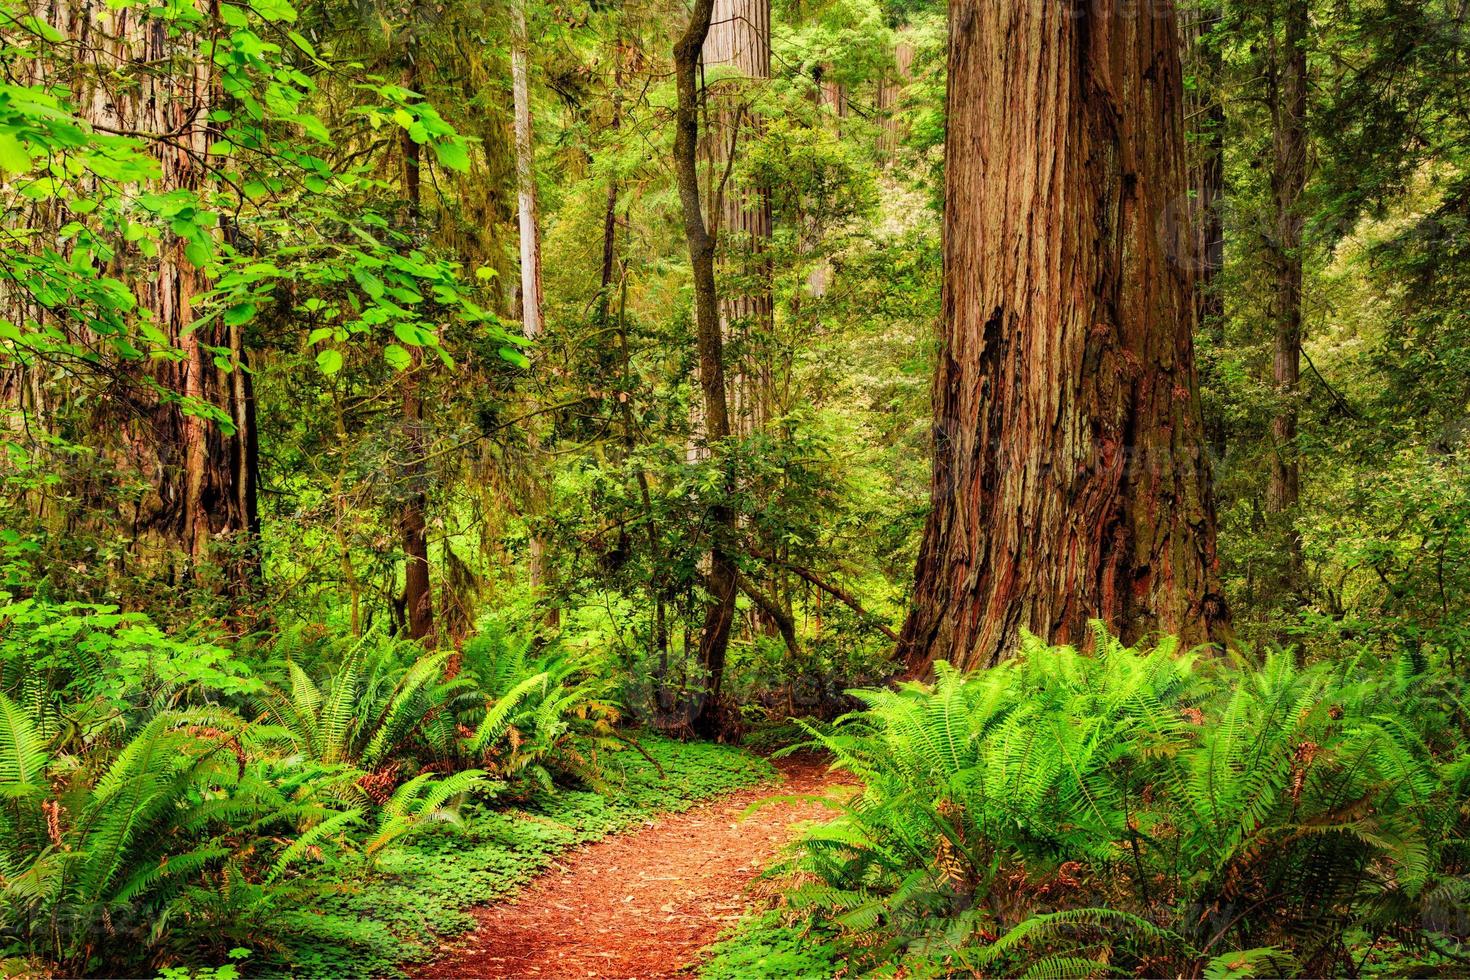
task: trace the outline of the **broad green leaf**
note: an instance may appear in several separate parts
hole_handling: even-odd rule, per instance
[[[412,363],[412,357],[408,351],[396,344],[390,344],[384,350],[384,359],[392,367],[400,371],[406,370]]]
[[[295,31],[288,31],[286,36],[299,48],[310,57],[315,58],[317,54],[316,50],[304,36]]]
[[[197,267],[202,268],[209,263],[212,257],[212,251],[205,243],[198,241],[191,241],[184,247],[184,254],[187,260]]]
[[[517,348],[501,346],[497,352],[501,358],[523,369],[529,368],[532,364],[529,358]]]
[[[252,303],[241,303],[227,308],[223,315],[223,319],[226,324],[232,326],[238,326],[249,321],[256,314],[256,306]]]
[[[6,133],[0,133],[0,169],[13,174],[25,174],[31,170],[31,157],[26,147],[14,134]]]
[[[433,143],[433,149],[440,164],[450,169],[460,172],[469,170],[470,160],[463,140],[447,140]]]
[[[294,7],[286,0],[249,0],[250,5],[260,16],[269,21],[276,22],[294,22],[297,18],[297,13]]]

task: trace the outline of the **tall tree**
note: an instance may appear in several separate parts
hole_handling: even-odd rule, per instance
[[[699,57],[710,30],[714,0],[695,0],[686,29],[673,46],[677,98],[674,150],[675,174],[693,279],[698,371],[703,400],[703,420],[708,443],[717,450],[731,432],[727,403],[722,331],[715,277],[715,242],[704,217],[698,174],[699,126]],[[736,522],[734,510],[724,501],[711,508],[709,523],[712,529],[707,584],[709,596],[699,640],[698,659],[706,678],[707,692],[692,722],[697,730],[711,730],[717,722],[723,675],[739,580],[732,549]]]
[[[1269,9],[1267,82],[1272,128],[1271,186],[1274,227],[1267,239],[1267,264],[1271,271],[1272,379],[1278,404],[1271,425],[1273,450],[1267,495],[1267,511],[1280,516],[1285,527],[1286,566],[1281,584],[1290,594],[1300,591],[1303,576],[1300,535],[1290,526],[1300,493],[1300,467],[1298,449],[1298,402],[1303,323],[1304,262],[1303,257],[1303,197],[1308,177],[1307,111],[1308,89],[1307,62],[1308,0],[1285,0],[1283,9],[1273,1]]]
[[[543,299],[537,197],[534,173],[534,146],[529,77],[529,39],[525,5],[525,0],[511,0],[512,38],[511,53],[518,211],[522,321],[524,336],[533,340],[542,333]]]
[[[915,50],[906,26],[901,26],[896,32],[893,54],[893,64],[882,69],[876,83],[875,108],[878,118],[878,130],[876,150],[879,161],[885,167],[891,166],[896,159],[902,136],[899,120],[897,114],[905,85],[910,81]]]
[[[734,375],[730,384],[732,426],[744,435],[761,427],[768,413],[770,370],[759,346],[771,335],[773,311],[770,250],[772,215],[768,188],[728,178],[740,156],[742,141],[757,124],[741,83],[771,78],[770,0],[715,0],[710,27],[702,48],[702,62],[710,92],[709,126],[702,143],[709,165],[708,192],[716,199],[710,209],[719,243],[717,262],[726,287],[720,291],[719,309],[726,346],[733,349]]]
[[[1107,0],[1054,3],[953,0],[950,11],[943,328],[936,382],[932,507],[919,553],[914,603],[901,635],[900,650],[916,672],[942,657],[965,669],[992,664],[1007,655],[1024,629],[1056,642],[1085,640],[1087,621],[1098,618],[1129,640],[1155,628],[1202,641],[1226,618],[1217,580],[1214,517],[1193,358],[1194,274],[1187,261],[1189,222],[1160,220],[1186,190],[1181,78],[1176,18],[1171,3],[1154,4],[1152,17]]]
[[[196,579],[215,559],[225,564],[230,589],[239,599],[255,592],[259,577],[258,450],[254,392],[243,325],[218,316],[201,322],[200,299],[210,286],[200,256],[180,236],[167,245],[160,261],[130,285],[166,344],[182,355],[148,360],[147,367],[128,366],[114,376],[114,390],[101,402],[92,430],[151,491],[135,498],[134,541],[154,541],[186,557],[185,578]],[[221,95],[210,66],[191,56],[197,35],[171,33],[141,9],[107,10],[83,3],[54,18],[70,37],[98,38],[77,65],[76,89],[89,122],[105,131],[147,134],[161,165],[160,192],[202,190],[213,163],[211,112]],[[131,71],[133,65],[180,65],[184,68],[168,72]],[[107,87],[126,77],[115,94]]]
[[[428,498],[424,462],[423,409],[420,391],[421,360],[415,348],[411,367],[402,378],[402,410],[407,458],[405,469],[408,493],[400,517],[402,543],[405,559],[404,612],[409,638],[428,641],[434,633],[432,592],[428,548],[427,521]],[[417,225],[421,215],[421,161],[419,144],[405,131],[400,140],[400,153],[402,168],[402,192],[407,203],[410,222]],[[418,47],[410,39],[402,76],[403,86],[410,91],[417,91],[419,83]]]
[[[535,153],[530,95],[530,44],[526,13],[525,0],[511,0],[512,36],[511,54],[518,212],[522,329],[527,340],[534,340],[542,334],[544,306],[538,209],[534,167]],[[538,533],[533,533],[530,542],[530,579],[533,589],[540,590],[546,585],[547,569],[544,538]],[[555,625],[558,613],[553,609],[548,612],[548,623]],[[539,449],[534,434],[531,441],[533,453]],[[545,496],[536,491],[533,496]]]
[[[1224,40],[1217,34],[1223,15],[1223,0],[1194,0],[1181,14],[1184,19],[1182,38],[1185,71],[1192,83],[1187,86],[1187,117],[1191,122],[1189,140],[1194,240],[1193,258],[1199,273],[1196,294],[1199,329],[1207,336],[1217,357],[1225,341],[1225,295],[1221,274],[1224,270],[1225,127],[1224,67],[1221,49]],[[1216,466],[1222,461],[1227,447],[1224,421],[1217,416],[1206,420],[1208,435]]]

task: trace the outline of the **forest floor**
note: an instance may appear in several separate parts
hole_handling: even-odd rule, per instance
[[[478,927],[458,948],[420,970],[423,977],[647,978],[672,976],[694,965],[699,953],[748,912],[756,898],[748,886],[794,836],[800,823],[830,819],[836,812],[819,802],[788,797],[835,794],[848,784],[818,756],[804,755],[775,760],[783,781],[738,791],[678,814],[650,818],[640,828],[604,839],[561,859],[512,899],[477,911]],[[753,803],[773,800],[746,814]]]

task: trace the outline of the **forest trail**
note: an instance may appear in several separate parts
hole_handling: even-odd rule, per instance
[[[747,910],[753,899],[746,887],[794,835],[800,822],[831,819],[836,812],[814,800],[769,803],[741,819],[750,804],[771,797],[827,794],[846,784],[819,756],[803,755],[774,761],[784,780],[730,794],[589,845],[559,861],[512,899],[481,909],[477,928],[462,945],[421,971],[423,977],[650,978],[676,975]]]

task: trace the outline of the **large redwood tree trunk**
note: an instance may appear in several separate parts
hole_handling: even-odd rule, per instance
[[[1085,641],[1087,620],[1099,618],[1130,641],[1153,629],[1181,634],[1187,642],[1204,641],[1226,616],[1217,580],[1214,517],[1193,359],[1194,277],[1189,255],[1185,163],[1177,23],[1170,4],[1155,4],[1147,17],[1121,0],[1021,3],[1010,0],[952,0],[950,21],[943,338],[936,378],[932,506],[918,560],[914,602],[899,647],[914,672],[942,657],[965,669],[993,664],[1011,651],[1023,629],[1055,642]]]
[[[156,550],[183,557],[182,578],[200,582],[218,568],[238,610],[256,595],[260,578],[257,425],[247,341],[242,329],[215,317],[196,327],[200,295],[211,287],[206,275],[185,256],[182,240],[174,240],[155,261],[139,261],[140,272],[129,281],[140,303],[181,356],[124,364],[91,426],[104,451],[150,488],[132,499],[134,546],[149,564]],[[169,23],[138,8],[112,10],[100,3],[86,2],[43,8],[43,19],[60,27],[88,56],[78,62],[72,85],[76,103],[87,120],[107,130],[156,135],[151,144],[161,166],[160,191],[202,189],[211,160],[212,128],[208,117],[221,97],[209,64],[192,55],[193,36],[177,37]],[[139,66],[164,66],[169,70],[133,69]]]

